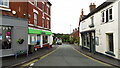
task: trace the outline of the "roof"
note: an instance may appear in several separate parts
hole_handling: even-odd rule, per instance
[[[111,2],[106,1],[99,6],[88,14],[89,15],[84,16],[82,20],[81,21],[85,20],[86,19],[99,11],[108,6],[116,1],[116,0],[112,1],[109,1]]]

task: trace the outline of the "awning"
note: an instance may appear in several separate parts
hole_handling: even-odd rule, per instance
[[[52,33],[52,32],[40,30],[32,29],[28,29],[28,34],[40,34],[47,35],[51,35]]]

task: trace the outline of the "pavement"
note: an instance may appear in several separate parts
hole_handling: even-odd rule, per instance
[[[81,54],[78,50],[74,49],[75,48],[71,45],[65,44],[61,45],[59,45],[59,47],[53,52],[47,55],[43,56],[43,58],[41,59],[35,60],[31,62],[29,62],[25,64],[21,65],[27,67],[27,66],[31,66],[32,68],[36,67],[34,68],[38,67],[39,68],[41,67],[42,68],[42,66],[47,66],[46,68],[53,66],[52,68],[56,67],[60,68],[59,67],[61,68],[62,67],[73,68],[71,67],[75,68],[74,67],[82,68],[80,67],[84,68],[93,67],[91,66],[96,67],[102,68],[100,67],[108,68],[106,67],[112,68],[112,66],[110,65],[99,61],[91,58],[91,57]]]
[[[95,59],[103,62],[109,64],[120,68],[120,60],[115,59],[111,57],[103,55],[104,54],[96,53],[94,54],[89,52],[89,51],[83,48],[83,49],[79,46],[75,45],[71,45],[80,52]]]
[[[27,62],[29,62],[33,60],[38,57],[42,56],[56,49],[58,46],[54,45],[53,46],[55,47],[48,49],[49,48],[44,48],[40,49],[37,51],[33,53],[28,55],[29,56],[25,55],[21,55],[16,58],[14,57],[16,56],[3,57],[2,60],[2,68],[10,67],[14,67],[18,66]]]

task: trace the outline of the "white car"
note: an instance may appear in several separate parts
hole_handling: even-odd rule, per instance
[[[61,39],[57,39],[56,43],[59,45],[62,45],[62,40]]]

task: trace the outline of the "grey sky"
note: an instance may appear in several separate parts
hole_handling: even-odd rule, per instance
[[[77,27],[78,27],[79,19],[81,12],[82,7],[84,9],[84,13],[85,15],[89,13],[89,6],[91,2],[96,4],[98,6],[104,2],[105,1],[107,0],[49,0],[52,4],[51,12],[52,14],[51,19],[52,17],[51,21],[52,19],[51,23],[52,21],[51,26],[52,24],[52,32],[57,33],[63,33],[67,34],[65,33],[70,33],[70,23],[71,25],[71,33],[73,29]]]

